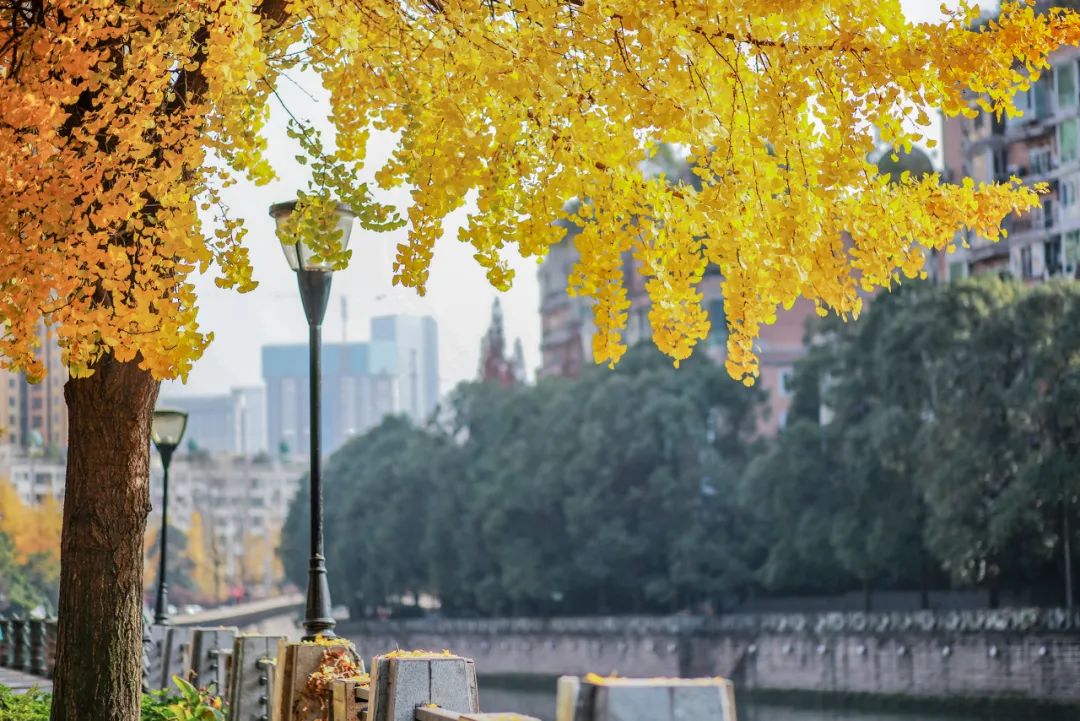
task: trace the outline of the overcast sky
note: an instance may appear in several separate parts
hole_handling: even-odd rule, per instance
[[[212,275],[198,279],[201,327],[214,333],[214,340],[183,386],[178,382],[167,384],[162,395],[223,393],[232,387],[261,384],[260,347],[273,343],[306,343],[307,332],[293,272],[288,269],[266,210],[272,203],[293,198],[306,180],[306,170],[292,159],[298,151],[285,132],[285,112],[275,104],[266,137],[279,180],[261,188],[242,182],[230,189],[226,197],[234,214],[245,218],[249,229],[248,242],[259,288],[245,295],[216,288]],[[437,244],[426,297],[391,284],[393,247],[405,237],[404,231],[378,234],[355,229],[350,244],[353,254],[350,267],[335,274],[323,336],[326,341],[361,341],[369,338],[369,319],[374,315],[398,313],[431,314],[439,325],[440,383],[443,393],[459,381],[476,376],[480,338],[488,326],[492,301],[496,296],[467,247],[456,240],[456,231],[465,214],[450,217],[444,238]],[[511,262],[517,273],[513,289],[501,295],[508,337],[522,339],[530,375],[539,363],[539,299],[535,261],[514,257]],[[294,82],[282,80],[280,94],[294,113],[325,127],[325,96],[315,79],[301,77]],[[915,21],[938,18],[939,0],[902,0],[905,12]],[[372,170],[389,151],[388,138],[373,138],[368,166]],[[409,197],[403,191],[379,196],[403,209]],[[343,323],[342,302],[347,306],[347,323]]]

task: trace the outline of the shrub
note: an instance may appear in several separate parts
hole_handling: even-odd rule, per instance
[[[214,700],[192,688],[194,695],[191,700],[186,693],[181,696],[172,695],[167,691],[157,691],[143,697],[141,721],[185,721],[192,719],[199,721],[219,721],[222,717],[214,704]],[[49,721],[51,700],[51,695],[34,688],[23,694],[17,694],[7,687],[0,685],[0,720],[5,721]]]

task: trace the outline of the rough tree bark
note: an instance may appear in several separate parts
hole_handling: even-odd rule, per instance
[[[134,362],[119,362],[107,355],[90,378],[70,379],[64,387],[69,416],[69,444],[63,522],[57,652],[51,721],[139,721],[142,665],[143,541],[147,514],[150,509],[149,482],[149,433],[159,383]]]

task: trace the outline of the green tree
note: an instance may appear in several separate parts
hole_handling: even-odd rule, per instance
[[[346,445],[327,465],[327,495],[335,499],[326,519],[335,594],[367,607],[422,590],[439,596],[447,612],[527,614],[642,610],[665,611],[701,600],[734,597],[749,575],[740,547],[753,539],[736,506],[734,489],[751,447],[761,392],[730,384],[722,369],[700,358],[677,370],[653,348],[635,348],[615,372],[594,368],[578,380],[548,379],[535,386],[508,388],[486,383],[463,384],[452,393],[440,423],[420,430],[401,419],[391,419]],[[282,552],[291,576],[300,582],[305,568],[303,548],[305,496],[300,493],[284,530]]]

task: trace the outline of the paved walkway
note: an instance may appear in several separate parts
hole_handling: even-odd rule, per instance
[[[50,679],[35,676],[19,671],[13,669],[0,667],[0,685],[7,686],[17,693],[23,693],[35,686],[46,692],[51,692],[52,688],[52,684]]]

